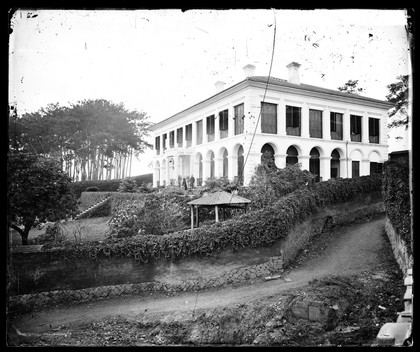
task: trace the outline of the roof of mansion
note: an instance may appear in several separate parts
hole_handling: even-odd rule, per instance
[[[155,124],[151,129],[152,131],[166,124],[195,111],[222,98],[224,98],[240,90],[250,86],[254,87],[265,88],[268,80],[268,86],[270,90],[293,94],[303,95],[350,103],[360,104],[385,109],[390,109],[393,105],[386,101],[362,96],[331,89],[324,88],[317,86],[301,83],[299,84],[291,83],[286,80],[273,77],[261,76],[251,76],[242,81],[239,82],[198,103],[187,108],[178,113]]]

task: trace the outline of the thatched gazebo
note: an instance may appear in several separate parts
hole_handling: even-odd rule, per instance
[[[194,227],[194,208],[195,206],[196,218],[196,227],[200,226],[199,225],[199,207],[215,207],[215,221],[219,223],[219,216],[218,212],[220,207],[224,212],[224,208],[236,208],[243,209],[246,213],[247,206],[251,201],[247,199],[234,194],[229,193],[224,191],[216,191],[218,192],[209,193],[198,199],[188,202],[191,207],[191,229],[195,228]]]

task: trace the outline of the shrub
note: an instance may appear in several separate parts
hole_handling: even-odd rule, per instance
[[[119,202],[115,202],[113,208],[113,215],[109,223],[111,230],[111,236],[120,237],[128,237],[143,234],[161,235],[168,232],[178,230],[184,227],[189,218],[188,207],[186,203],[192,199],[182,194],[178,194],[176,190],[172,192],[150,193],[143,196],[144,202],[140,203],[134,199],[129,200],[125,199]]]
[[[94,186],[98,187],[101,191],[108,192],[117,192],[120,184],[122,180],[120,179],[116,179],[112,180],[107,180],[89,181],[71,182],[70,187],[77,198],[80,197],[81,193],[86,190],[86,188]],[[132,177],[132,179],[136,180],[138,186],[141,186],[143,184],[149,184],[153,182],[153,175],[151,172],[150,174],[146,174]]]
[[[310,183],[313,177],[307,170],[301,170],[299,164],[289,165],[282,169],[278,169],[273,163],[268,162],[257,166],[257,167],[248,187],[244,188],[240,191],[240,195],[251,200],[250,209],[261,209],[276,201],[281,197],[305,186]]]
[[[214,252],[229,248],[233,250],[238,250],[251,247],[268,246],[287,236],[293,225],[318,211],[323,206],[347,201],[360,193],[370,193],[381,189],[381,174],[350,179],[330,180],[316,184],[312,187],[305,187],[288,194],[264,209],[256,210],[227,221],[196,229],[192,232],[187,230],[170,234],[156,235],[133,236],[128,238],[110,238],[106,241],[80,245],[73,247],[73,253],[79,256],[92,258],[114,256],[126,256],[145,262],[161,258],[171,260],[176,260],[183,257],[200,256],[210,255]]]
[[[211,192],[222,191],[231,192],[240,188],[240,186],[237,180],[236,180],[232,182],[226,177],[220,177],[216,178],[212,177],[214,178],[208,178],[204,181],[204,185],[203,192]]]
[[[386,214],[397,234],[404,240],[407,245],[407,248],[410,254],[412,253],[411,222],[411,207],[409,183],[409,168],[407,164],[391,161],[384,162],[384,180],[382,190]]]
[[[98,192],[99,190],[99,188],[95,186],[91,186],[91,187],[86,188],[85,192]]]
[[[58,222],[55,223],[47,226],[45,233],[44,233],[40,235],[36,238],[36,243],[44,245],[46,248],[57,247],[58,247],[68,242],[68,241],[65,235]]]
[[[118,188],[118,192],[123,193],[136,193],[138,189],[137,181],[131,178],[126,178],[122,180]]]

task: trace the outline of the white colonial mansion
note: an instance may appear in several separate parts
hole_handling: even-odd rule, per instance
[[[319,180],[342,177],[355,177],[380,172],[384,161],[388,159],[387,144],[387,112],[392,106],[389,102],[300,83],[298,63],[292,62],[287,66],[289,70],[289,80],[253,75],[256,66],[248,65],[244,67],[246,79],[226,89],[224,82],[217,82],[218,93],[154,125],[152,129],[154,137],[153,186],[177,184],[181,178],[193,175],[199,187],[208,177],[227,177],[231,180],[238,178],[247,184],[250,180],[255,168],[261,161],[262,154],[266,151],[273,153],[276,166],[283,169],[287,164],[300,163],[302,168],[310,171]]]

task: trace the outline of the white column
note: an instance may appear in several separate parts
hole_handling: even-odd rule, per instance
[[[237,176],[237,166],[238,156],[236,155],[228,155],[228,177],[230,181],[233,181],[235,176]]]
[[[210,170],[211,166],[210,165],[211,161],[209,160],[204,160],[203,158],[203,184],[205,180],[210,177]]]
[[[276,154],[274,155],[275,159],[275,165],[279,168],[281,169],[286,167],[286,159],[287,155],[285,154]]]
[[[369,122],[368,124],[369,119],[368,114],[365,112],[362,117],[362,124],[361,122],[362,128],[362,140],[361,138],[362,143],[369,143]]]
[[[370,160],[368,159],[362,159],[360,163],[360,176],[366,176],[370,174]]]
[[[328,107],[324,109],[322,116],[322,136],[324,140],[331,140],[331,136],[330,119],[330,111],[329,107]]]
[[[349,109],[346,109],[344,114],[343,115],[343,140],[346,141],[350,141],[350,116]]]
[[[384,114],[385,115],[381,115],[380,120],[379,126],[380,126],[379,136],[379,140],[381,145],[385,145],[389,143],[387,143],[388,127],[387,128],[388,120],[388,116]]]
[[[185,124],[182,128],[183,133],[182,136],[183,142],[182,140],[183,144],[183,146],[185,149],[187,145],[186,134],[186,126]]]
[[[283,136],[287,135],[286,134],[286,112],[285,103],[283,98],[281,98],[278,105],[277,110],[277,129],[278,135]]]
[[[301,163],[301,170],[308,170],[309,172],[309,163],[310,155],[299,155],[298,158],[298,162]]]
[[[154,167],[153,185],[153,187],[157,187],[157,182],[160,178],[160,167]]]
[[[301,137],[309,138],[309,107],[307,103],[304,103],[302,107],[301,124]]]
[[[202,122],[203,120],[203,126],[202,131],[203,135],[202,136],[203,144],[207,143],[208,142],[207,137],[207,117],[203,117]]]
[[[255,170],[255,168],[259,163],[260,165],[261,157],[261,153],[259,152],[255,152],[255,151],[249,153],[247,161],[245,165],[243,176],[244,176],[244,185],[248,185]],[[244,148],[245,150],[245,145]]]
[[[218,111],[214,111],[215,120],[215,124],[214,133],[215,133],[214,140],[216,141],[220,139],[220,134],[219,123],[220,118],[219,117]]]
[[[322,177],[322,181],[325,181],[330,179],[331,177],[331,157],[325,156],[321,157],[320,158],[320,177]]]
[[[234,115],[234,110],[233,106],[229,106],[228,111],[228,138],[233,137],[234,135],[234,124],[235,120],[233,119]]]
[[[197,144],[197,123],[198,122],[194,121],[192,123],[192,146],[196,146]]]
[[[174,174],[173,176],[175,180],[175,185],[178,185],[179,166],[179,159],[178,155],[176,155],[173,157],[174,167]]]
[[[339,173],[340,171],[339,177],[343,178],[347,178],[346,162],[346,158],[344,157],[339,159],[340,163],[340,168]]]
[[[215,177],[222,177],[223,171],[223,158],[217,157],[214,158],[215,164]]]
[[[170,168],[169,162],[169,158],[166,158],[165,167],[166,165],[165,170],[165,183],[167,187],[169,184],[169,166]]]

